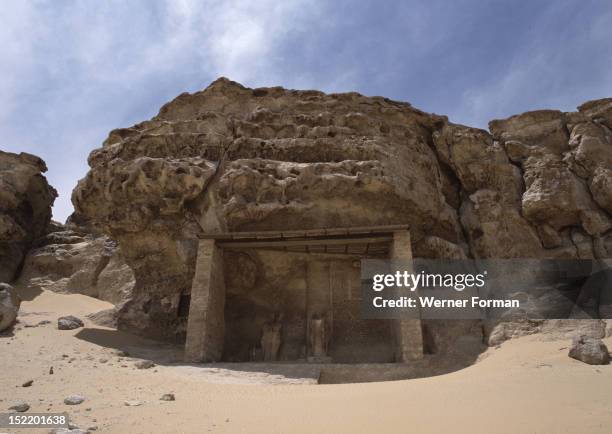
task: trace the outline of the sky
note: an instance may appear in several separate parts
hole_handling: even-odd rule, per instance
[[[489,120],[535,109],[552,108],[568,111],[587,100],[612,96],[612,3],[608,0],[453,0],[352,0],[256,0],[184,0],[3,1],[0,20],[0,150],[33,153],[44,159],[49,169],[46,176],[59,193],[53,209],[54,219],[63,222],[72,211],[70,192],[87,171],[87,155],[101,144],[111,129],[129,126],[155,116],[162,105],[182,92],[201,90],[221,75],[251,87],[280,85],[289,88],[322,90],[328,92],[357,91],[366,95],[379,95],[408,102],[425,111],[448,115],[451,121],[485,129]]]

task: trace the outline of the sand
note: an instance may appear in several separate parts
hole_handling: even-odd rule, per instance
[[[12,336],[0,336],[0,411],[4,411],[15,401],[24,400],[31,405],[30,412],[69,412],[74,423],[84,430],[94,425],[102,433],[386,433],[493,433],[608,433],[612,431],[612,366],[590,366],[567,357],[569,341],[546,342],[536,335],[506,342],[498,349],[490,348],[475,365],[449,374],[419,379],[389,382],[333,385],[238,384],[232,373],[221,369],[215,373],[179,363],[175,348],[156,344],[107,328],[95,326],[84,315],[111,307],[108,303],[80,295],[63,295],[45,291],[37,294],[25,293],[19,325]],[[84,318],[85,328],[69,331],[57,331],[56,318],[67,313]],[[117,356],[117,349],[136,349],[139,357],[155,359],[159,364],[150,369],[138,370],[134,366],[136,358]],[[66,406],[62,399],[71,394],[84,395],[87,401],[77,406]],[[266,383],[266,374],[254,373],[245,382]],[[176,401],[159,400],[164,393],[175,393]],[[41,320],[51,320],[52,324],[24,328]],[[143,405],[127,407],[125,401],[139,401]],[[35,380],[31,387],[20,386],[28,380]],[[55,374],[48,375],[52,365]],[[605,341],[612,348],[612,339]]]

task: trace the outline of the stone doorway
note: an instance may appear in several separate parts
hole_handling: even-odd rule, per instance
[[[361,299],[359,259],[366,257],[412,259],[409,234],[405,226],[363,228],[346,228],[285,232],[234,233],[217,235],[201,240],[191,295],[185,355],[187,361],[198,362],[223,361],[265,361],[329,363],[373,363],[404,362],[422,357],[422,333],[420,320],[367,320],[360,317]],[[238,253],[246,254],[254,264],[247,267],[258,271],[252,285],[235,284],[225,271],[236,263],[230,258]]]

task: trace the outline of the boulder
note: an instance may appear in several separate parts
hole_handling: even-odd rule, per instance
[[[166,393],[168,394],[163,394],[160,399],[160,400],[165,401],[175,401],[175,395],[171,393]]]
[[[607,348],[601,339],[592,338],[585,335],[574,338],[568,356],[570,357],[588,364],[595,365],[606,365],[610,363],[610,356]]]
[[[30,409],[30,405],[27,403],[23,401],[14,404],[9,407],[8,409],[16,412],[26,412]]]
[[[64,399],[64,404],[69,405],[78,405],[84,402],[85,401],[85,397],[80,395],[70,395]]]
[[[79,328],[84,326],[84,323],[78,318],[74,316],[70,315],[71,316],[60,317],[58,320],[58,330],[71,330]]]
[[[140,360],[142,361],[138,361],[133,365],[138,369],[149,369],[155,366],[155,363],[149,360]]]
[[[0,333],[10,327],[15,323],[18,313],[21,301],[20,297],[16,293],[12,286],[5,283],[0,283]]]

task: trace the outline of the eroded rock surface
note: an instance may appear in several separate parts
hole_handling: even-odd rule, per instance
[[[159,337],[174,338],[183,334],[185,318],[181,314],[181,296],[188,293],[193,275],[198,233],[258,230],[282,230],[409,223],[415,255],[430,258],[570,258],[593,259],[612,257],[611,179],[612,155],[612,100],[591,101],[572,114],[549,110],[530,112],[490,123],[490,132],[450,123],[446,117],[425,113],[405,103],[353,93],[337,94],[269,88],[250,89],[223,78],[195,94],[183,94],[162,107],[157,117],[131,127],[112,131],[101,148],[90,153],[90,171],[72,193],[77,213],[120,243],[125,260],[135,273],[134,297],[119,310],[119,326]],[[516,334],[506,328],[494,337]]]
[[[124,303],[130,298],[134,280],[133,273],[123,259],[119,245],[107,236],[86,231],[82,228],[73,224],[63,225],[53,222],[48,233],[34,242],[33,247],[26,255],[18,282],[22,286],[37,289],[45,289],[61,293],[78,293],[98,298],[116,304]]]
[[[0,151],[0,282],[11,282],[15,278],[23,259],[33,240],[44,234],[51,217],[51,207],[57,195],[56,191],[48,184],[46,178],[42,175],[47,169],[45,163],[38,157],[25,153],[16,154]]]
[[[575,338],[569,351],[569,357],[576,359],[588,364],[595,365],[606,365],[610,363],[610,356],[607,348],[601,339],[594,338],[586,336],[581,336]]]

